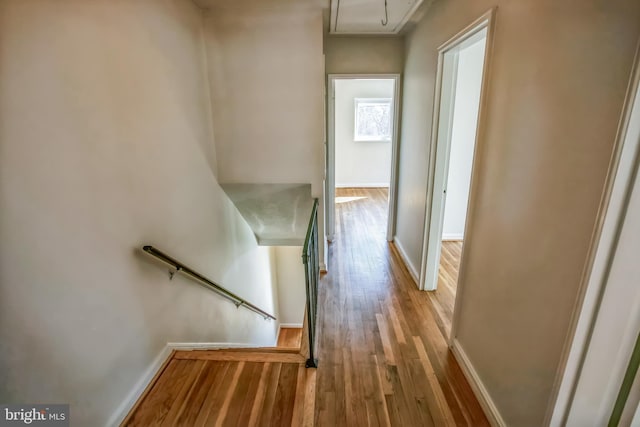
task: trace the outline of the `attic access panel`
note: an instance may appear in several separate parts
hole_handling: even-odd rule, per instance
[[[422,2],[424,0],[386,0],[386,15],[385,11],[385,0],[331,0],[330,34],[397,34]]]

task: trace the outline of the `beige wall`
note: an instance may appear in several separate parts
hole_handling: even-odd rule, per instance
[[[402,73],[404,64],[404,37],[374,37],[352,36],[334,36],[326,35],[324,41],[325,62],[326,74],[335,74]]]
[[[323,93],[322,10],[317,6],[283,2],[264,1],[221,4],[225,7],[208,9],[205,15],[207,50],[219,181],[226,183],[311,183],[313,197],[321,197],[324,165],[323,136]],[[319,210],[320,235],[324,234],[323,206]],[[320,263],[324,263],[322,247]]]
[[[638,82],[640,70],[636,69],[635,86],[630,88],[628,102],[628,120],[620,136],[622,140],[616,150],[619,157],[615,177],[612,175],[611,191],[589,278],[575,338],[554,415],[553,427],[579,427],[587,425],[607,425],[610,418],[633,353],[640,329],[640,287],[637,282],[640,277],[640,265],[637,260],[640,249],[640,175],[635,172],[639,162],[640,136],[640,89]],[[640,420],[636,417],[635,425],[631,421],[640,401],[640,371],[632,384],[620,421],[617,425],[638,427]]]
[[[104,425],[167,342],[232,342],[273,345],[277,325],[247,310],[239,310],[229,302],[181,277],[169,282],[166,268],[138,252],[142,244],[154,244],[269,311],[277,311],[277,298],[271,285],[272,250],[257,246],[252,232],[217,184],[205,66],[202,14],[189,0],[142,1],[78,0],[8,0],[0,2],[0,307],[0,402],[70,402],[73,426]]]
[[[567,333],[608,164],[640,28],[640,3],[634,0],[609,2],[503,1],[454,0],[435,2],[425,17],[407,39],[402,126],[400,179],[397,233],[414,263],[420,261],[421,237],[424,220],[426,170],[436,73],[437,47],[491,7],[498,5],[495,39],[486,109],[486,131],[480,141],[474,205],[465,251],[466,269],[462,284],[458,340],[508,426],[541,426],[547,410]]]
[[[221,182],[311,183],[319,190],[322,173],[322,80],[323,79],[321,9],[297,9],[272,11],[247,7],[246,9],[211,9],[206,13],[208,57],[209,63],[219,176]]]
[[[305,269],[304,265],[301,261],[303,248],[300,246],[279,246],[274,248],[276,263],[278,290],[278,298],[279,316],[278,321],[283,324],[292,325],[297,325],[301,328],[304,318],[306,299],[306,287]]]

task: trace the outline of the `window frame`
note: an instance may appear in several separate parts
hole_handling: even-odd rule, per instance
[[[353,134],[354,142],[392,142],[393,126],[392,120],[393,114],[393,98],[367,98],[359,97],[354,99],[354,130]],[[366,135],[358,135],[359,104],[386,104],[389,109],[389,132],[388,137],[378,138]]]

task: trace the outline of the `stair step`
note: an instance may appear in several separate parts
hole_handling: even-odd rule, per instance
[[[207,350],[208,351],[216,351],[239,352],[250,352],[273,353],[300,353],[300,349],[295,347],[256,347],[242,348],[239,347],[235,348],[223,348],[219,349]],[[202,350],[192,350],[195,351],[204,351]]]
[[[120,426],[143,427],[153,425],[272,425],[287,427],[313,427],[315,410],[316,369],[306,369],[301,355],[284,351],[244,351],[240,349],[222,350],[205,350],[175,351]],[[296,359],[292,363],[281,359]]]
[[[302,339],[303,328],[293,327],[282,327],[279,331],[277,342],[277,347],[290,348],[300,348]]]
[[[292,352],[291,350],[275,349],[225,349],[223,350],[198,350],[176,351],[174,355],[174,359],[185,360],[207,360],[230,361],[263,362],[300,363],[305,363],[305,358],[297,352]]]

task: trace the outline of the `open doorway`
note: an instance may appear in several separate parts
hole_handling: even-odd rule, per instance
[[[485,68],[488,33],[492,15],[491,11],[440,47],[436,85],[430,166],[423,252],[419,288],[430,291],[438,290],[443,309],[452,314],[457,292],[459,271],[463,262],[463,251],[472,183],[479,119],[481,115],[481,98],[486,78]]]
[[[382,233],[388,240],[393,234],[395,203],[395,175],[397,128],[397,97],[399,81],[399,75],[329,75],[328,126],[326,210],[327,226],[327,236],[330,241],[334,240],[336,232],[336,209],[341,209],[343,204],[366,200],[373,201],[368,217],[372,226],[370,230],[375,233]]]

